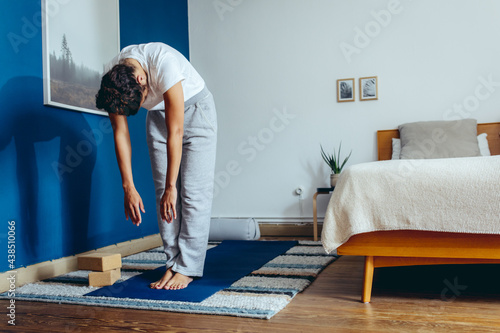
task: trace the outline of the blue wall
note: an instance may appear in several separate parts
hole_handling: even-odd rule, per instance
[[[120,175],[115,157],[112,133],[107,117],[44,106],[43,101],[41,28],[37,25],[41,7],[40,0],[0,1],[0,15],[2,22],[0,29],[0,60],[3,65],[0,83],[0,271],[8,271],[7,252],[8,221],[15,221],[16,268],[58,258],[157,233],[154,190],[145,135],[145,109],[129,119],[133,153],[133,167],[135,184],[144,201],[146,211],[141,226],[137,227],[125,219]],[[131,44],[159,41],[169,44],[188,56],[189,49],[188,36],[187,0],[120,0],[120,28],[121,48]],[[59,177],[53,166],[59,163],[71,167]],[[14,47],[8,37],[12,33],[24,39]],[[74,155],[74,151],[86,153]]]

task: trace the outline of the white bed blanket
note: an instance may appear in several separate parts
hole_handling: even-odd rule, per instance
[[[469,233],[500,234],[500,156],[418,160],[392,160],[358,164],[347,168],[341,175],[328,205],[322,232],[322,242],[326,251],[330,252],[347,241],[353,235],[366,232],[388,230],[418,230]]]

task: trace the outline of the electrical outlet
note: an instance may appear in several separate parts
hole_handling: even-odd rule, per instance
[[[301,196],[303,194],[304,190],[302,186],[299,186],[299,187],[295,189],[295,194],[299,196]]]

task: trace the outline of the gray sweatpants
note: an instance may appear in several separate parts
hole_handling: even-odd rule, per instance
[[[178,196],[176,208],[178,217],[170,224],[162,221],[159,208],[160,201],[165,188],[167,165],[167,151],[166,147],[167,131],[165,120],[165,110],[148,111],[146,121],[148,146],[152,168],[156,194],[157,218],[166,256],[166,267],[187,276],[196,277],[202,277],[208,241],[214,185],[214,174],[216,151],[217,129],[217,117],[212,94],[205,88],[202,92],[185,102],[184,131],[181,162],[177,184]]]

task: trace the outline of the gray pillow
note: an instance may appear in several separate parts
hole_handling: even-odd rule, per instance
[[[465,157],[480,156],[480,152],[477,137],[477,121],[474,119],[463,119],[465,120],[447,121],[435,121],[408,123],[399,126],[401,142],[401,159],[423,159],[442,158]]]

